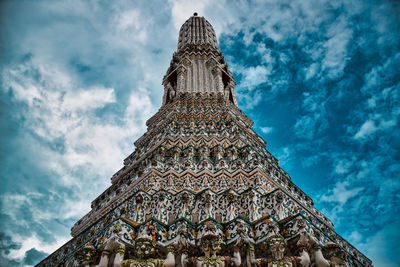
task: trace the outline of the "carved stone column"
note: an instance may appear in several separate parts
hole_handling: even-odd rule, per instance
[[[109,250],[104,249],[101,254],[101,257],[98,267],[107,267],[109,262],[110,254],[111,254]]]
[[[185,91],[185,87],[186,79],[185,80],[186,72],[187,72],[185,67],[181,65],[181,66],[178,67],[176,71],[177,71],[177,88],[176,90],[178,96],[180,93]]]
[[[222,73],[221,69],[217,66],[215,66],[212,71],[213,71],[214,78],[215,82],[215,85],[217,93],[223,93],[223,86],[222,77]]]
[[[121,262],[122,263],[124,256],[126,250],[124,245],[119,246],[116,250],[116,254],[114,258],[113,266],[116,267],[120,267],[122,266]]]
[[[235,105],[236,103],[235,104],[236,99],[234,95],[234,88],[235,82],[232,80],[230,80],[226,88],[225,87],[224,96],[227,101],[231,95]]]

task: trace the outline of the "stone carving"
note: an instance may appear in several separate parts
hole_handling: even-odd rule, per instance
[[[118,240],[114,237],[106,241],[105,244],[101,252],[101,256],[99,264],[96,266],[102,267],[111,265],[116,267],[120,267],[125,251],[125,246],[123,243],[116,241]],[[111,256],[115,256],[112,262],[109,261],[114,257]]]
[[[331,267],[346,267],[350,266],[346,263],[346,255],[344,251],[342,250],[338,244],[332,242],[328,242],[323,248],[323,251],[325,256],[330,264]]]
[[[77,252],[75,255],[78,260],[78,261],[81,266],[88,267],[95,263],[98,256],[97,253],[96,249],[88,242],[81,250],[77,251]]]
[[[157,235],[159,234],[157,230],[156,225],[149,223],[142,227],[138,236],[134,241],[133,251],[134,259],[126,259],[120,264],[124,267],[171,267],[175,266],[174,247],[167,247],[167,255],[165,259],[158,258],[160,246],[157,242]]]
[[[248,217],[251,222],[258,220],[261,216],[259,212],[260,207],[258,201],[258,197],[256,193],[252,190],[251,190],[248,196],[249,201],[248,213]]]
[[[194,45],[208,45],[214,48],[214,49],[218,48],[216,36],[214,30],[209,22],[203,17],[197,16],[197,12],[192,17],[183,24],[179,33],[178,50],[183,49],[185,46],[198,47]]]
[[[312,253],[312,258],[315,263],[316,266],[319,267],[328,267],[331,265],[330,264],[325,258],[322,252],[321,248],[322,248],[320,240],[320,232],[317,230],[314,231],[314,235],[311,239],[311,243],[312,249],[311,247]]]
[[[187,252],[183,252],[181,259],[181,263],[184,267],[188,266],[188,263],[192,263],[198,267],[212,267],[239,266],[241,265],[241,258],[238,247],[233,248],[234,252],[232,257],[226,256],[220,256],[218,255],[221,249],[220,244],[221,246],[222,241],[218,233],[217,227],[211,222],[206,222],[205,226],[202,230],[200,241],[200,247],[202,252],[204,256],[189,258]]]
[[[135,222],[143,222],[145,218],[145,210],[146,212],[145,202],[144,198],[142,194],[137,194],[135,199],[136,205],[135,213],[134,214],[133,218]]]
[[[306,267],[311,265],[310,264],[311,260],[308,251],[310,250],[311,244],[311,239],[310,235],[306,232],[304,222],[305,221],[301,221],[301,223],[297,223],[300,225],[300,230],[299,235],[300,237],[296,244],[300,255],[296,259],[300,266]]]

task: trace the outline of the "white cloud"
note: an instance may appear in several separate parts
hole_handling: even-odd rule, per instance
[[[303,92],[302,96],[303,98],[302,105],[302,109],[303,115],[298,117],[294,126],[294,132],[298,137],[307,139],[312,140],[315,136],[319,134],[328,127],[328,121],[326,118],[326,109],[325,107],[328,101],[327,96],[327,90],[323,87],[316,91],[316,90],[309,92]]]
[[[348,53],[348,47],[349,42],[352,37],[352,30],[348,27],[348,23],[347,19],[343,15],[337,19],[336,23],[332,23],[328,30],[327,35],[330,39],[323,44],[326,50],[324,58],[322,62],[322,69],[327,71],[327,75],[331,78],[335,78],[343,73],[344,68],[346,65],[349,58]]]
[[[360,187],[354,188],[350,186],[349,182],[339,182],[335,184],[334,188],[330,190],[320,198],[322,200],[320,201],[331,202],[336,202],[340,204],[340,206],[343,206],[350,198],[354,197],[360,192],[364,189]],[[348,188],[350,187],[351,189]]]
[[[275,58],[273,58],[271,54],[272,52],[272,50],[266,47],[264,43],[259,43],[256,49],[259,54],[262,55],[262,62],[265,64],[273,64],[275,62]]]
[[[369,135],[373,133],[377,130],[377,128],[372,120],[367,120],[360,128],[358,132],[355,134],[354,138],[356,139],[360,139],[364,138]]]
[[[199,16],[205,16],[204,11],[206,7],[210,2],[209,0],[204,1],[182,0],[177,0],[175,1],[169,1],[172,5],[172,11],[171,9],[173,23],[176,29],[179,30],[182,25],[189,17],[193,15],[193,13],[197,12]]]
[[[355,244],[360,242],[362,240],[363,236],[356,230],[352,232],[351,233],[348,238],[348,240],[351,244]]]
[[[62,137],[65,143],[65,152],[62,156],[69,167],[86,164],[100,164],[100,171],[103,167],[104,174],[109,172],[111,166],[118,166],[116,162],[109,161],[108,156],[113,155],[114,160],[123,158],[122,151],[117,152],[114,142],[119,142],[118,138],[125,138],[135,132],[135,126],[128,130],[111,122],[99,121],[92,113],[97,109],[116,102],[113,88],[94,87],[82,89],[72,87],[72,83],[64,83],[64,76],[60,83],[56,74],[60,71],[46,71],[55,67],[38,68],[42,80],[37,82],[34,78],[25,75],[25,71],[34,69],[34,66],[27,64],[19,69],[7,71],[2,75],[5,79],[4,87],[16,94],[16,100],[29,104],[29,111],[23,115],[27,117],[26,125],[34,133],[51,142]]]
[[[255,107],[262,99],[265,95],[263,90],[256,90],[256,87],[268,81],[268,77],[271,73],[272,69],[271,63],[269,66],[260,65],[253,67],[246,67],[239,65],[233,64],[229,66],[231,70],[242,74],[242,79],[238,84],[235,90],[237,96],[239,100],[247,109],[251,109]]]
[[[260,129],[264,134],[268,134],[272,132],[273,131],[273,127],[260,127]]]
[[[37,235],[33,235],[27,238],[20,236],[17,234],[14,236],[16,239],[21,238],[18,240],[23,240],[21,248],[20,248],[16,250],[11,250],[10,253],[9,258],[22,260],[25,256],[25,252],[33,248],[44,252],[50,254],[59,248],[66,243],[69,239],[64,237],[58,238],[56,242],[51,244],[44,242],[40,241],[36,236]]]
[[[398,125],[398,117],[400,114],[400,109],[399,105],[400,101],[400,86],[396,82],[396,73],[394,70],[399,68],[400,64],[400,52],[388,58],[381,64],[375,67],[365,74],[364,80],[365,80],[364,86],[361,89],[361,94],[366,97],[365,104],[355,111],[356,118],[361,116],[358,114],[368,114],[366,119],[361,117],[362,125],[356,128],[356,130],[349,127],[349,132],[354,133],[354,139],[361,141],[365,141],[369,137],[374,136],[379,132],[387,132]],[[383,84],[387,87],[382,87]]]
[[[398,114],[400,114],[396,108],[395,108],[388,114],[382,114],[378,113],[370,115],[371,119],[369,119],[362,124],[360,128],[354,136],[354,139],[359,140],[365,139],[366,138],[374,134],[378,131],[385,131],[394,127],[397,125],[397,118]]]
[[[243,78],[239,85],[240,87],[244,87],[250,89],[248,90],[252,90],[257,86],[267,81],[268,79],[268,75],[271,73],[272,67],[266,67],[262,65],[259,65],[255,67],[244,68],[242,71]]]
[[[314,133],[316,125],[316,121],[314,117],[312,116],[303,116],[298,119],[297,120],[295,125],[294,126],[294,132],[298,137],[303,138],[310,139],[310,140],[314,137]]]
[[[149,118],[152,114],[153,116],[155,109],[152,104],[151,100],[145,89],[139,90],[139,93],[131,93],[129,99],[129,103],[126,109],[126,116],[125,114],[126,123],[132,123],[134,120],[137,124],[142,123],[143,123],[143,128],[145,123],[145,118]]]
[[[306,70],[306,80],[313,78],[316,76],[318,77],[320,75],[317,75],[319,71],[320,66],[319,63],[312,63]]]
[[[350,171],[350,170],[354,163],[354,158],[352,159],[346,159],[338,160],[336,163],[335,168],[335,172],[338,174],[344,174]]]
[[[354,127],[349,127],[349,132],[354,134],[353,138],[361,142],[367,140],[367,138],[375,135],[380,132],[387,132],[398,125],[398,117],[400,114],[400,85],[395,82],[397,73],[395,70],[399,68],[400,64],[400,53],[398,53],[388,58],[381,64],[371,69],[364,77],[365,83],[361,89],[361,93],[366,99],[364,104],[354,111],[356,117],[366,116],[358,119],[362,121],[362,125],[354,129]]]
[[[64,109],[72,112],[76,112],[79,110],[86,111],[103,107],[107,104],[114,103],[116,102],[115,96],[113,88],[91,87],[91,88],[76,90],[78,91],[67,91],[62,97],[62,105],[61,109]]]
[[[288,147],[283,147],[276,155],[280,165],[283,166],[287,164],[288,164],[289,160],[290,160],[291,156],[293,153],[292,149]]]
[[[3,80],[3,88],[13,94],[16,103],[27,105],[27,109],[21,109],[19,115],[25,118],[23,127],[34,135],[26,135],[29,146],[40,153],[35,160],[36,166],[42,166],[53,174],[49,181],[43,180],[48,184],[47,191],[61,192],[67,189],[73,191],[74,195],[64,198],[62,202],[52,200],[52,206],[57,207],[57,211],[50,208],[40,210],[36,210],[37,203],[30,199],[50,199],[43,195],[27,198],[22,195],[15,195],[11,194],[4,195],[2,203],[9,217],[16,222],[25,223],[16,212],[21,208],[35,210],[30,219],[38,223],[48,223],[48,221],[76,219],[83,215],[90,210],[90,202],[106,188],[110,185],[109,179],[122,165],[123,159],[133,150],[132,143],[139,135],[145,131],[145,121],[156,111],[150,99],[148,90],[142,89],[130,93],[128,102],[121,118],[114,117],[101,118],[95,113],[108,105],[115,105],[117,100],[113,88],[106,88],[99,86],[84,88],[75,88],[71,78],[65,73],[57,70],[56,66],[44,67],[28,62],[15,68],[4,70],[2,74]],[[49,253],[62,245],[69,237],[53,233],[56,243],[47,244],[36,237],[34,233],[26,233],[27,238],[21,238],[22,248],[12,253],[11,258],[22,258],[25,252],[33,247]],[[35,191],[34,187],[39,185],[19,184],[18,191]],[[63,150],[55,150],[46,144],[61,142]],[[40,80],[25,74],[35,71],[40,75]],[[72,173],[79,170],[84,170],[84,174]],[[45,139],[48,143],[40,142]]]
[[[123,36],[123,39],[127,39],[127,38],[139,41],[139,42],[144,43],[147,41],[147,26],[152,23],[150,18],[144,19],[140,13],[140,11],[135,9],[125,10],[120,13],[116,18],[116,27],[119,32],[119,35]]]
[[[251,110],[252,109],[257,105],[259,104],[263,97],[262,92],[258,90],[251,91],[243,90],[243,92],[239,91],[236,93],[240,107],[242,104],[247,110]]]

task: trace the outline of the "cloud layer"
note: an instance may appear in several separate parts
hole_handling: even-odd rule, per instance
[[[281,166],[291,174],[295,183],[313,198],[316,204],[334,223],[337,231],[373,260],[376,266],[396,266],[400,264],[397,256],[400,252],[396,234],[400,224],[399,135],[400,95],[400,54],[397,49],[400,44],[400,5],[395,1],[251,1],[209,1],[195,2],[179,0],[153,3],[122,1],[104,3],[89,1],[56,3],[52,1],[2,2],[0,11],[2,62],[0,66],[0,138],[0,196],[1,202],[0,265],[32,266],[68,240],[70,226],[89,210],[91,201],[109,186],[111,175],[121,167],[123,159],[134,149],[132,144],[145,130],[145,122],[160,106],[163,89],[160,83],[175,50],[180,25],[195,11],[204,16],[212,23],[219,38],[219,45],[237,82],[236,91],[240,107],[254,120],[256,129],[268,142],[267,148],[280,159]]]

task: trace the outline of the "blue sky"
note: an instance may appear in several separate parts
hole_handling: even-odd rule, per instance
[[[144,133],[146,120],[160,108],[163,90],[161,80],[176,49],[179,27],[195,11],[209,20],[216,30],[220,47],[237,82],[236,91],[240,108],[255,122],[255,130],[268,142],[267,147],[277,158],[296,184],[312,197],[316,206],[332,220],[338,233],[348,240],[374,261],[375,266],[400,266],[400,179],[400,133],[399,126],[400,104],[400,3],[395,1],[325,0],[279,1],[179,1],[90,1],[2,1],[0,5],[0,205],[0,266],[31,266],[69,240],[70,227],[90,209],[90,202],[110,185],[110,176],[122,166],[123,159],[134,149],[133,142]]]

